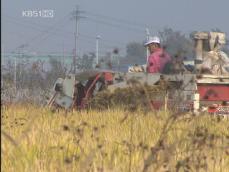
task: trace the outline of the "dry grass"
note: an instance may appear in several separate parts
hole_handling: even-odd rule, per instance
[[[52,172],[73,171],[137,171],[202,171],[215,172],[219,171],[226,172],[229,168],[229,120],[213,117],[207,115],[193,116],[189,114],[177,114],[161,112],[144,112],[136,110],[127,112],[119,108],[115,108],[102,111],[93,110],[77,112],[67,112],[65,111],[53,112],[48,109],[36,107],[32,105],[11,105],[7,106],[2,106],[2,111],[1,115],[2,123],[1,127],[2,133],[1,170],[9,172],[54,171]]]

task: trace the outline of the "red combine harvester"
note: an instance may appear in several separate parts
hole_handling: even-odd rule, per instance
[[[197,85],[199,96],[199,102],[200,100],[202,106],[208,107],[208,112],[214,114],[222,114],[229,115],[229,77],[227,76],[219,76],[205,75],[205,77],[203,78],[199,78],[197,81]]]
[[[227,55],[222,51],[221,52],[222,47],[226,42],[226,38],[225,33],[213,32],[197,32],[193,37],[195,41],[196,49],[196,63],[195,67],[196,67],[198,73],[203,75],[197,75],[197,89],[199,95],[200,107],[207,108],[208,112],[214,114],[218,114],[229,115],[229,59]],[[204,74],[207,73],[208,75]]]
[[[72,108],[80,109],[86,107],[89,100],[94,97],[100,92],[106,90],[110,90],[110,92],[114,92],[118,88],[123,89],[130,87],[129,82],[131,80],[135,80],[142,85],[146,84],[150,86],[158,85],[158,83],[164,82],[168,84],[170,89],[166,90],[166,94],[159,94],[161,98],[150,97],[152,104],[155,109],[159,109],[165,105],[165,103],[170,107],[174,106],[174,102],[176,102],[176,106],[186,110],[197,112],[204,111],[215,114],[229,115],[229,59],[225,53],[221,51],[221,46],[225,44],[226,40],[224,33],[214,32],[198,32],[193,35],[195,42],[196,56],[194,64],[194,71],[182,71],[181,73],[157,74],[150,74],[145,71],[145,66],[136,66],[130,67],[127,73],[118,72],[106,70],[95,70],[87,71],[76,74],[69,74],[64,79],[59,78],[54,85],[51,96],[48,102],[48,106],[52,107],[53,106],[67,109]]]

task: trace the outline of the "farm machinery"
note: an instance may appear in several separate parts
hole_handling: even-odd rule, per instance
[[[123,104],[139,100],[138,102],[147,102],[151,109],[157,110],[163,108],[174,109],[181,111],[192,111],[196,112],[205,111],[216,114],[229,114],[229,59],[225,53],[221,51],[222,47],[226,42],[226,38],[224,33],[214,32],[197,32],[192,36],[195,43],[195,54],[194,67],[192,71],[188,70],[183,63],[180,65],[179,70],[172,70],[168,73],[157,73],[155,74],[147,73],[144,66],[133,66],[125,73],[116,71],[96,69],[82,72],[75,74],[68,74],[64,79],[58,78],[54,85],[49,99],[47,105],[50,107],[69,109],[83,109],[94,105],[95,103],[110,106],[109,103],[112,103],[111,99],[115,97],[116,102],[112,104]]]

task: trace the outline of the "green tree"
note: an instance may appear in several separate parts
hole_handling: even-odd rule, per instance
[[[50,70],[46,72],[45,76],[46,80],[46,87],[48,87],[52,86],[54,82],[55,82],[57,78],[64,78],[67,71],[66,65],[65,67],[61,62],[61,61],[58,60],[54,58],[50,58],[49,60]]]
[[[172,56],[174,56],[178,54],[189,58],[189,59],[194,57],[194,42],[184,34],[183,34],[179,31],[173,31],[173,29],[169,28],[164,28],[164,30],[158,32],[160,39],[161,37],[162,45],[165,46],[167,52]]]
[[[88,53],[90,54],[85,54],[80,58],[77,59],[77,68],[80,70],[88,70],[93,68],[93,63],[95,58],[95,54],[93,53]]]
[[[135,42],[131,42],[127,44],[126,49],[126,59],[129,63],[144,64],[146,61],[146,49],[143,45],[142,43]]]

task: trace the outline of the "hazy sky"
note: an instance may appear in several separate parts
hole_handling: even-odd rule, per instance
[[[70,14],[74,9],[76,5],[79,5],[79,9],[83,11],[81,15],[85,17],[79,21],[79,42],[78,47],[80,54],[95,51],[96,36],[100,34],[101,38],[99,44],[100,53],[103,54],[111,50],[116,47],[120,49],[121,53],[124,53],[126,44],[131,41],[137,41],[142,42],[146,37],[145,28],[149,26],[150,34],[154,35],[165,27],[169,27],[187,34],[195,30],[206,31],[217,28],[229,34],[229,0],[139,0],[59,0],[39,0],[35,1],[29,0],[2,0],[2,14],[1,18],[2,26],[1,30],[2,34],[2,38],[1,42],[5,52],[9,52],[24,44],[29,45],[24,49],[30,52],[72,52],[74,45],[74,23],[71,19]],[[22,13],[30,10],[34,11],[51,10],[55,11],[53,18],[37,17],[25,17]]]

